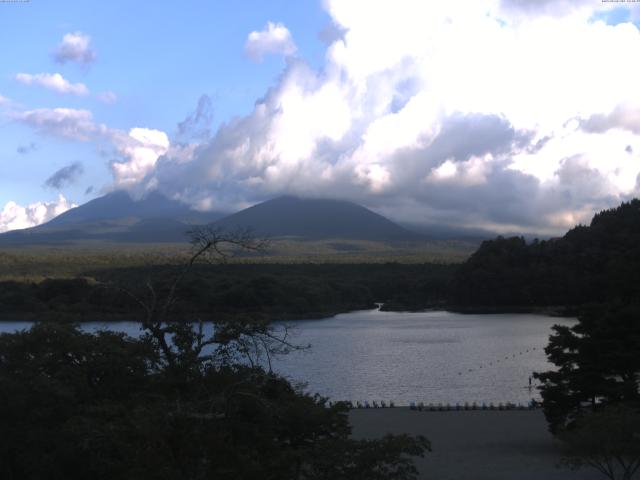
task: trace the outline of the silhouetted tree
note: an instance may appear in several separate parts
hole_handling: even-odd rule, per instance
[[[553,327],[555,333],[551,335],[549,344],[545,349],[549,360],[558,369],[534,375],[542,382],[541,390],[544,411],[552,432],[556,433],[570,428],[586,409],[595,410],[606,405],[627,402],[635,403],[640,401],[638,386],[640,375],[640,309],[632,305],[620,306],[597,306],[586,310],[580,315],[578,323],[571,327],[557,325]]]
[[[573,428],[565,432],[561,435],[565,448],[563,463],[574,470],[587,466],[597,470],[611,480],[631,480],[640,468],[640,412],[638,408],[634,408],[616,405],[582,416]]]

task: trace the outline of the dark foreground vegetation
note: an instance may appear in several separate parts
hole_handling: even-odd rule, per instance
[[[4,479],[192,479],[386,479],[409,480],[417,476],[412,457],[422,455],[431,448],[425,437],[389,436],[376,440],[352,440],[344,404],[328,405],[325,399],[302,392],[271,371],[271,357],[302,347],[288,343],[286,330],[278,331],[262,320],[238,316],[228,321],[217,319],[211,337],[203,334],[202,324],[176,320],[172,311],[181,286],[195,260],[216,249],[220,243],[234,243],[245,249],[260,248],[250,237],[205,234],[195,239],[195,254],[162,291],[149,282],[145,296],[122,286],[122,291],[138,304],[143,335],[137,340],[115,332],[84,333],[75,325],[52,322],[38,323],[28,331],[0,335],[0,476]]]
[[[221,325],[206,354],[198,351],[202,343],[192,330],[174,328],[171,333],[177,341],[170,351],[171,361],[151,332],[139,341],[114,332],[84,333],[74,326],[49,322],[36,325],[28,332],[0,335],[0,477],[7,480],[86,479],[292,479],[413,479],[416,472],[410,456],[423,455],[430,445],[423,437],[388,436],[379,440],[351,440],[345,404],[328,406],[326,400],[296,391],[285,379],[242,360],[247,342],[258,340],[266,353],[282,346],[262,327],[255,325]]]

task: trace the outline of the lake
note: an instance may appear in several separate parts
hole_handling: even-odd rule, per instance
[[[295,382],[306,382],[308,391],[317,392],[334,400],[369,401],[394,401],[398,406],[420,401],[426,403],[502,402],[525,403],[532,398],[540,399],[537,390],[528,388],[529,378],[534,371],[543,371],[550,368],[543,351],[553,324],[572,325],[576,320],[529,314],[459,314],[439,311],[410,313],[371,310],[347,313],[324,319],[287,322],[292,330],[292,341],[301,345],[311,344],[311,349],[278,357],[273,368]],[[134,322],[118,322],[112,323],[92,322],[83,325],[91,331],[106,327],[137,335],[140,327]],[[29,327],[25,322],[0,322],[0,331],[5,332]]]

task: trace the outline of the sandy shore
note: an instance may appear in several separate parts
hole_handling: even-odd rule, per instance
[[[417,459],[422,478],[433,480],[596,480],[603,478],[595,470],[585,469],[575,472],[557,466],[560,456],[559,447],[548,432],[542,411],[477,411],[437,412],[413,411],[408,408],[370,409],[352,410],[350,416],[354,436],[358,438],[374,438],[389,433],[423,434],[432,442],[433,451],[423,459]]]

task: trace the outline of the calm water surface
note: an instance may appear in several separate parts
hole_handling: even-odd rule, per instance
[[[313,347],[307,352],[297,352],[281,359],[278,364],[278,370],[293,380],[306,380],[309,389],[335,399],[364,400],[392,400],[402,405],[412,401],[429,403],[484,402],[526,402],[539,397],[536,389],[527,388],[531,372],[549,369],[543,349],[547,344],[552,324],[574,324],[575,320],[527,314],[466,315],[444,312],[422,312],[418,313],[361,311],[312,322],[293,322],[296,340],[302,344],[310,343]]]
[[[347,313],[321,320],[289,322],[294,342],[301,345],[312,344],[308,351],[292,353],[276,360],[274,368],[294,382],[306,382],[309,390],[337,400],[367,401],[382,400],[405,404],[412,402],[438,403],[475,402],[526,402],[539,397],[535,388],[528,389],[529,376],[535,371],[543,371],[550,368],[543,351],[553,324],[571,325],[575,320],[527,314],[466,315],[444,312],[382,312],[374,310]],[[125,331],[133,336],[139,334],[139,325],[133,322],[93,323],[83,324],[90,331],[106,328]],[[19,322],[0,322],[0,331],[13,331],[29,326]]]

